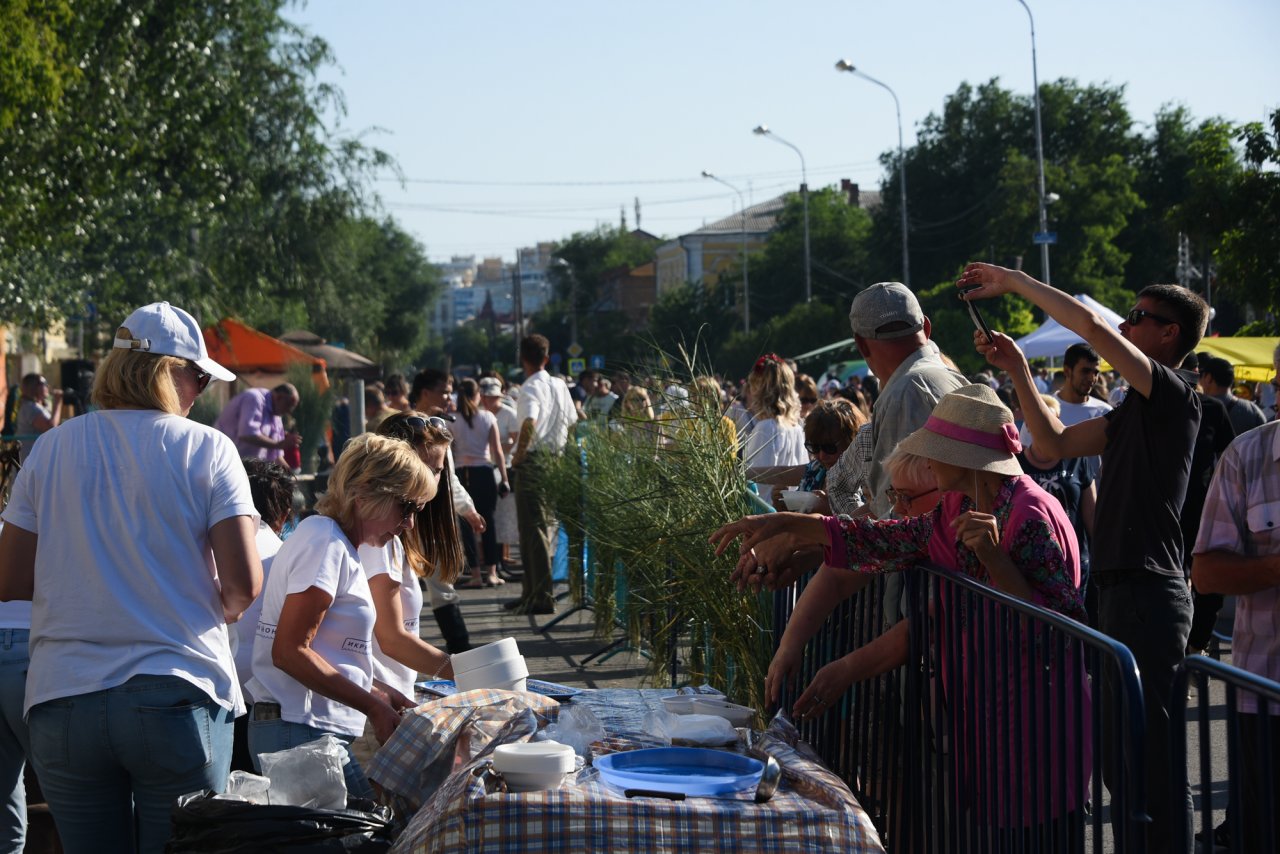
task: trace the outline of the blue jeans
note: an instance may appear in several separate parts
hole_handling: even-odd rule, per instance
[[[332,732],[302,724],[277,719],[269,720],[254,720],[251,712],[248,738],[249,750],[253,758],[256,770],[261,774],[261,766],[258,760],[259,754],[276,752],[292,748],[331,734],[346,746],[348,760],[343,769],[349,797],[374,799],[374,792],[359,763],[351,751],[351,745],[356,737]]]
[[[66,852],[161,852],[170,835],[170,808],[179,796],[204,789],[225,790],[232,748],[232,715],[196,686],[176,676],[138,675],[118,687],[41,703],[30,710],[29,723],[32,759]]]
[[[5,801],[0,807],[0,851],[21,851],[24,845],[26,822],[26,794],[23,782],[23,772],[29,749],[28,730],[23,714],[26,677],[29,663],[28,648],[29,631],[22,629],[0,629],[0,795]]]

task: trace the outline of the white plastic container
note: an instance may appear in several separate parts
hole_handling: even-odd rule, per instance
[[[796,512],[807,513],[812,512],[819,499],[817,495],[811,492],[794,489],[786,489],[781,493],[782,502],[787,509]]]
[[[667,712],[678,715],[686,715],[694,713],[693,703],[694,697],[687,695],[676,695],[678,696],[665,697],[661,699],[662,704]]]
[[[552,741],[503,744],[495,748],[493,754],[493,769],[502,775],[509,792],[527,792],[558,788],[567,774],[575,770],[575,755],[571,746]]]
[[[513,659],[502,660],[486,666],[455,674],[455,683],[459,691],[466,691],[480,689],[495,689],[519,691],[525,691],[528,672],[524,656],[518,656]]]
[[[452,655],[451,662],[455,675],[488,666],[504,660],[511,660],[521,657],[517,642],[513,637],[507,637],[494,642]]]
[[[707,697],[693,697],[693,711],[698,714],[714,715],[726,719],[735,727],[749,726],[755,717],[755,709],[735,704],[721,698]]]

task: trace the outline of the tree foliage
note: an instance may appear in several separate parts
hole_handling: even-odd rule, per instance
[[[1269,129],[1260,122],[1246,124],[1238,130],[1238,140],[1243,144],[1246,169],[1238,176],[1231,193],[1232,219],[1224,231],[1219,252],[1221,275],[1231,292],[1255,307],[1264,315],[1254,329],[1255,334],[1276,334],[1280,329],[1280,246],[1280,109],[1271,112]]]
[[[316,71],[331,59],[327,45],[283,20],[280,0],[243,0],[233,3],[208,0],[78,0],[68,21],[55,21],[56,35],[83,74],[69,83],[51,109],[21,114],[0,140],[0,230],[0,319],[42,326],[66,316],[99,316],[109,323],[139,303],[166,297],[205,315],[252,314],[276,300],[300,297],[324,267],[329,242],[362,207],[365,170],[384,161],[383,154],[329,134],[322,119],[327,109],[342,109],[336,92],[316,82]]]
[[[71,60],[59,32],[71,18],[72,12],[69,0],[0,0],[0,134],[12,126],[20,114],[46,110],[57,104],[65,88],[81,76],[80,70]]]

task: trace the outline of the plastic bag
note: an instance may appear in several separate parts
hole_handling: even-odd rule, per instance
[[[662,711],[651,711],[644,717],[644,727],[646,732],[666,742],[681,745],[721,745],[735,743],[739,737],[737,731],[727,719],[714,715],[695,714],[677,715]]]
[[[238,770],[230,773],[226,790],[219,798],[263,805],[270,803],[269,794],[270,780],[265,777]]]
[[[562,706],[557,720],[539,733],[539,740],[550,740],[571,746],[577,755],[585,758],[589,755],[591,743],[605,739],[605,731],[600,721],[589,708],[579,705]]]
[[[218,798],[209,790],[181,796],[171,810],[171,837],[165,848],[166,853],[191,852],[195,854],[224,854],[263,851],[303,852],[351,852],[355,854],[376,854],[387,851],[394,840],[391,810],[372,801],[352,798],[348,809],[320,810],[293,806],[252,804]]]
[[[325,810],[345,808],[347,798],[347,790],[343,767],[349,758],[344,744],[330,733],[320,738],[283,751],[259,754],[259,761],[263,773],[270,781],[270,803],[274,805],[286,805]]]

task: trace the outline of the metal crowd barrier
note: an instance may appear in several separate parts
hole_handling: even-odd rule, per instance
[[[827,764],[848,783],[871,816],[890,852],[1091,851],[1143,852],[1145,848],[1143,699],[1136,666],[1128,648],[1068,618],[928,565],[905,575],[904,609],[910,624],[907,666],[851,688],[836,709],[799,729]],[[842,604],[809,644],[797,689],[783,698],[786,709],[817,670],[880,634],[884,624],[884,578]],[[1103,785],[1101,680],[1109,679],[1116,698],[1108,724],[1119,734],[1117,761],[1107,771],[1110,801]],[[799,591],[776,593],[775,612],[779,632],[793,609]]]
[[[1173,793],[1181,793],[1191,777],[1186,747],[1189,730],[1188,689],[1194,682],[1198,701],[1195,713],[1199,739],[1200,836],[1207,841],[1215,837],[1213,818],[1215,806],[1226,809],[1227,850],[1234,852],[1280,852],[1280,746],[1280,684],[1205,656],[1193,655],[1184,659],[1175,678],[1171,711]],[[1225,801],[1215,796],[1213,768],[1212,724],[1217,710],[1211,710],[1210,683],[1221,683],[1225,693],[1226,777],[1228,782]],[[1178,822],[1175,839],[1180,850],[1191,850],[1190,840],[1185,839],[1187,822]],[[1249,779],[1244,762],[1246,751],[1254,753],[1254,776]],[[1250,798],[1258,805],[1256,809],[1242,808]]]

